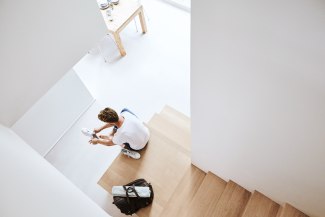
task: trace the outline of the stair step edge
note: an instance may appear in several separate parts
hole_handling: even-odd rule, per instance
[[[207,211],[205,216],[221,216],[225,215],[230,217],[237,217],[242,215],[249,199],[251,194],[252,193],[238,184],[231,180],[229,180],[223,192],[218,201],[214,201],[210,205]],[[240,196],[239,201],[237,201],[240,206],[235,209],[233,208],[235,207],[228,207],[234,205],[234,202],[228,202],[233,200],[234,193],[239,195]],[[235,201],[238,200],[237,197]]]
[[[182,120],[185,121],[190,121],[190,117],[189,117],[181,112],[168,105],[165,105],[161,112],[159,113],[162,114],[166,114]]]
[[[215,198],[220,198],[226,186],[227,182],[222,179],[209,171],[204,178],[196,193],[192,199],[189,204],[189,209],[186,214],[187,214],[186,217],[191,217],[204,216],[204,215],[208,208],[212,199]],[[215,188],[210,189],[212,185]]]
[[[184,175],[182,179],[179,183],[176,189],[169,200],[164,208],[163,212],[159,215],[162,217],[171,216],[183,217],[186,217],[186,213],[188,208],[188,205],[198,190],[206,174],[201,170],[195,166],[191,164],[191,166],[188,170]]]
[[[242,217],[249,217],[254,213],[259,216],[262,217],[276,217],[278,212],[279,212],[280,205],[263,194],[256,190],[251,194],[251,196],[249,200],[246,205],[244,212],[243,211]]]

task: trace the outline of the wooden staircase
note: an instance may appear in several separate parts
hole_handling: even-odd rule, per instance
[[[151,133],[151,137],[148,145],[146,149],[140,152],[141,156],[141,160],[135,160],[122,155],[118,156],[100,179],[98,183],[111,194],[112,186],[125,184],[139,178],[143,178],[152,183],[155,195],[152,205],[138,211],[135,216],[142,217],[210,217],[214,216],[219,217],[309,217],[288,204],[281,206],[258,191],[250,192],[231,180],[227,182],[210,172],[206,173],[191,164],[190,153],[191,153],[190,142],[190,119],[181,113],[166,105],[163,110],[158,114],[154,115],[147,125]]]

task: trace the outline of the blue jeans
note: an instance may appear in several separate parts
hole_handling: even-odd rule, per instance
[[[127,108],[123,108],[120,113],[127,112],[135,116],[136,117],[137,117],[134,113]]]

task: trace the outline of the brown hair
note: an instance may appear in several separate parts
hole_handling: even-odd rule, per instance
[[[109,123],[114,123],[118,122],[119,118],[119,117],[115,110],[114,110],[110,108],[106,108],[102,110],[101,110],[99,114],[98,115],[98,119],[104,122]]]

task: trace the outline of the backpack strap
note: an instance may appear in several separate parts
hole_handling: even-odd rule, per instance
[[[125,190],[128,204],[131,204],[130,201],[127,188],[124,186],[123,185],[124,190]]]
[[[129,192],[134,192],[135,193],[137,198],[139,198],[139,196],[135,188],[135,185],[133,185],[128,188]]]
[[[134,185],[127,188],[125,188],[127,187],[123,185],[123,187],[126,193],[127,199],[128,204],[132,207],[132,211],[133,209],[134,211],[138,209],[137,208],[135,204],[131,202],[129,198],[129,194],[127,194],[133,192],[135,193],[137,198],[139,198],[139,196],[134,187]]]

